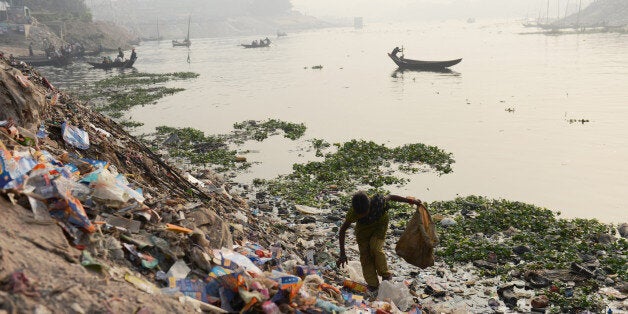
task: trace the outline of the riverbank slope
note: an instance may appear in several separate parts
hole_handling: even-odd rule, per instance
[[[336,153],[330,145],[320,145],[322,161],[296,167],[294,175],[274,180],[266,190],[237,189],[203,165],[188,175],[164,160],[163,145],[206,153],[215,152],[216,141],[192,130],[168,130],[169,139],[152,141],[148,147],[125,131],[118,124],[57,89],[35,71],[18,63],[14,68],[2,60],[0,121],[12,120],[22,137],[1,132],[4,159],[23,162],[6,164],[16,179],[25,173],[29,178],[20,189],[19,179],[3,191],[0,210],[7,214],[0,230],[0,308],[14,312],[55,310],[133,312],[144,307],[154,311],[190,312],[187,307],[174,308],[182,296],[167,289],[162,276],[174,266],[179,277],[183,262],[189,269],[180,279],[193,280],[206,279],[210,282],[216,266],[228,267],[224,254],[236,244],[253,253],[239,263],[295,273],[295,268],[309,264],[316,276],[318,269],[323,278],[311,277],[294,303],[279,301],[286,310],[314,310],[328,303],[313,303],[312,298],[348,307],[337,290],[345,277],[359,279],[359,262],[346,269],[335,268],[337,225],[344,219],[348,194],[356,187],[354,181],[371,184],[395,179],[390,174],[377,171],[364,175],[364,164],[379,166],[390,162],[371,159],[375,150],[399,162],[418,159],[422,163],[441,155],[437,148],[418,144],[391,151],[371,142],[356,140],[336,146]],[[402,287],[405,305],[429,313],[528,311],[533,306],[579,313],[586,309],[598,312],[608,305],[615,311],[626,309],[626,239],[628,226],[603,225],[593,220],[562,220],[548,210],[517,202],[469,197],[429,204],[442,243],[435,249],[436,265],[423,270],[408,265],[393,252],[394,244],[412,213],[407,206],[391,209],[391,232],[386,248],[394,273],[394,284]],[[348,257],[355,262],[359,257],[354,237],[349,235]],[[323,209],[296,206],[294,196],[302,202],[327,202]],[[255,289],[254,281],[247,276],[247,288],[238,297],[246,300]],[[182,154],[166,159],[185,164],[181,157],[193,155]],[[272,282],[262,281],[272,291],[281,297]],[[450,160],[446,157],[441,169],[447,173]],[[133,293],[119,284],[139,289]],[[140,290],[155,294],[148,299]],[[84,275],[74,280],[75,272]],[[74,184],[79,177],[84,183]],[[248,123],[253,128],[261,124]]]

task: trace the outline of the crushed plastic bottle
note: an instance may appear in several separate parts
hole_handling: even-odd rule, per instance
[[[36,135],[37,137],[42,139],[47,137],[48,133],[46,131],[45,124],[42,122],[40,126]]]

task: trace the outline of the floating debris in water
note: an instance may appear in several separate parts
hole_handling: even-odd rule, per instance
[[[571,124],[576,123],[580,123],[582,124],[590,122],[590,120],[588,119],[568,119],[567,122],[569,122]]]

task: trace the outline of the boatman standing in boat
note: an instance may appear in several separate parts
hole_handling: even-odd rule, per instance
[[[347,258],[345,252],[345,242],[346,230],[355,222],[355,233],[360,255],[360,261],[364,277],[370,291],[376,291],[379,286],[378,274],[383,280],[388,280],[392,279],[392,273],[389,271],[385,254],[383,250],[385,238],[389,223],[388,202],[391,201],[420,205],[421,201],[417,199],[403,197],[395,195],[388,195],[384,196],[379,194],[369,197],[364,191],[359,191],[352,196],[352,205],[347,214],[344,222],[339,230],[339,238],[340,256],[337,262],[337,267],[343,267],[347,262]]]
[[[130,60],[134,60],[137,59],[137,55],[135,49],[136,48],[133,48],[131,53]]]
[[[118,57],[122,59],[124,59],[124,54],[121,48],[119,46],[118,51]]]
[[[398,47],[395,47],[392,52],[391,54],[396,57],[397,57],[397,54],[402,50]]]

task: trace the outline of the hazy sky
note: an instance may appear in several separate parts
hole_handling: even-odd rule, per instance
[[[292,0],[295,9],[303,13],[319,17],[345,17],[362,16],[366,19],[377,20],[393,20],[397,19],[408,20],[442,19],[455,18],[521,18],[528,17],[535,18],[541,13],[544,17],[547,13],[547,0],[341,0]],[[571,12],[577,12],[579,0],[549,0],[550,6],[549,11],[550,17],[564,16],[566,7]],[[593,0],[582,0],[583,7]]]

